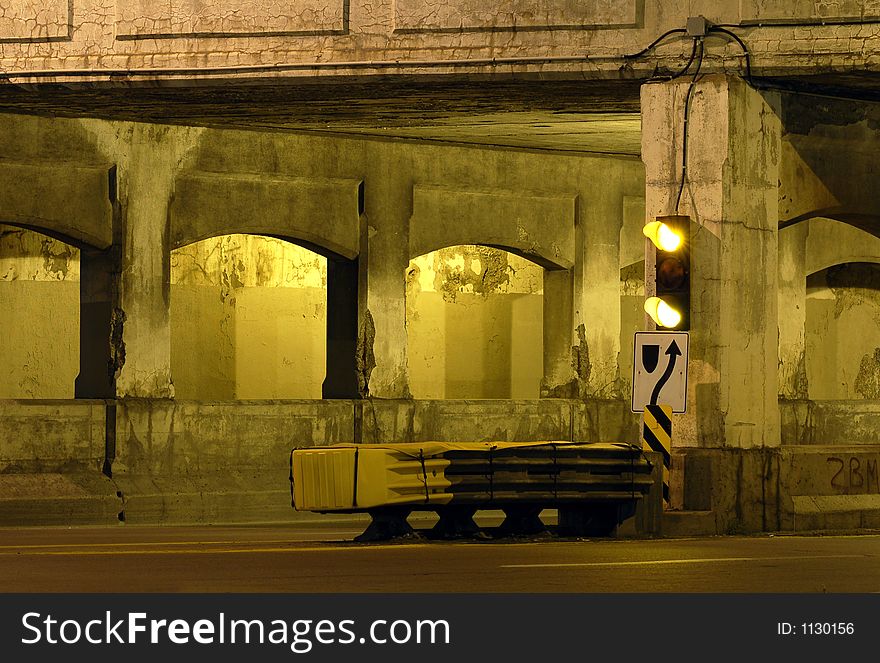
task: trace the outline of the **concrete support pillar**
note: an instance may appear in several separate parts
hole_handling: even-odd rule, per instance
[[[122,219],[122,273],[120,298],[118,352],[123,360],[116,381],[117,397],[172,398],[174,394],[171,372],[170,293],[170,251],[168,211],[173,192],[175,178],[186,155],[197,143],[202,130],[134,124],[130,134],[125,136],[125,156],[119,166],[119,197]]]
[[[677,418],[676,445],[739,448],[778,446],[780,440],[777,389],[778,178],[781,128],[773,94],[760,94],[738,78],[712,74],[700,80],[693,91],[688,129],[688,179],[679,210],[692,218],[691,280],[692,284],[688,415]],[[689,80],[642,86],[642,156],[646,169],[646,210],[648,217],[674,212],[681,173],[683,115]]]
[[[357,361],[359,300],[358,291],[359,271],[358,260],[347,260],[339,258],[327,258],[327,318],[326,373],[322,388],[322,399],[359,398],[358,370]]]
[[[357,355],[360,389],[361,395],[387,399],[411,398],[408,379],[406,317],[406,272],[409,262],[409,220],[412,210],[412,183],[401,175],[407,170],[390,159],[385,166],[370,174],[365,181],[365,217],[362,227],[359,286],[361,301]]]
[[[75,381],[75,398],[110,399],[116,396],[116,371],[121,360],[117,336],[119,332],[119,283],[120,271],[119,260],[120,252],[118,244],[102,250],[84,246],[80,253],[80,370]]]
[[[621,311],[620,306],[620,232],[623,221],[623,196],[618,182],[609,181],[597,184],[589,197],[582,197],[579,202],[576,235],[576,262],[574,272],[574,319],[573,362],[578,381],[579,397],[619,398],[621,386],[619,368]]]
[[[809,223],[799,223],[779,231],[778,239],[779,244],[778,269],[778,348],[779,362],[778,367],[779,399],[808,399],[808,386],[805,353],[806,294],[806,249],[809,227]]]
[[[578,396],[577,380],[572,361],[571,335],[573,327],[573,270],[545,270],[543,285],[543,376],[540,389],[540,397],[559,398],[574,398]]]

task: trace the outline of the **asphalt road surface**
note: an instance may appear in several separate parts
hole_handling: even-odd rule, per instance
[[[332,521],[280,526],[216,527],[183,527],[29,528],[0,530],[0,592],[681,592],[880,592],[880,535],[844,536],[771,536],[649,540],[581,540],[542,538],[485,541],[433,542],[415,540],[378,544],[355,544],[350,541],[362,528],[358,523]]]

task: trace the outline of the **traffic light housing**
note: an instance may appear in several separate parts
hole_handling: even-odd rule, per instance
[[[690,217],[686,215],[670,215],[658,217],[644,227],[644,233],[656,247],[655,274],[655,296],[646,300],[645,309],[661,328],[673,330],[689,330],[690,326]]]

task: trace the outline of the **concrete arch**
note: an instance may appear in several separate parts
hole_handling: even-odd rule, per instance
[[[845,220],[825,217],[809,219],[806,244],[805,271],[807,276],[836,265],[856,262],[871,263],[880,263],[880,234],[871,233]]]
[[[27,228],[65,242],[79,248],[89,247],[104,249],[110,246],[113,240],[113,200],[115,196],[116,176],[115,168],[70,164],[3,161],[0,165],[0,181],[5,183],[0,189],[0,223]]]
[[[426,254],[441,248],[459,245],[483,245],[508,251],[533,261],[547,269],[570,269],[574,263],[574,233],[577,199],[577,195],[518,192],[495,189],[480,190],[424,185],[416,185],[413,189],[413,214],[410,221],[409,254],[411,258]]]
[[[360,218],[363,211],[363,186],[360,180],[278,177],[222,173],[191,172],[178,177],[170,209],[170,244],[172,249],[215,236],[231,234],[249,234],[270,236],[294,242],[327,257],[341,257],[352,261],[360,253]]]

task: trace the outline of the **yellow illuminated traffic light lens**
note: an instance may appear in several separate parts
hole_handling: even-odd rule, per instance
[[[644,308],[647,314],[653,319],[655,323],[663,327],[672,328],[678,325],[681,321],[682,315],[659,297],[650,297],[645,301]]]
[[[679,248],[682,242],[682,237],[666,224],[660,221],[654,221],[645,225],[643,229],[644,235],[652,241],[656,247],[664,251],[671,252]]]

